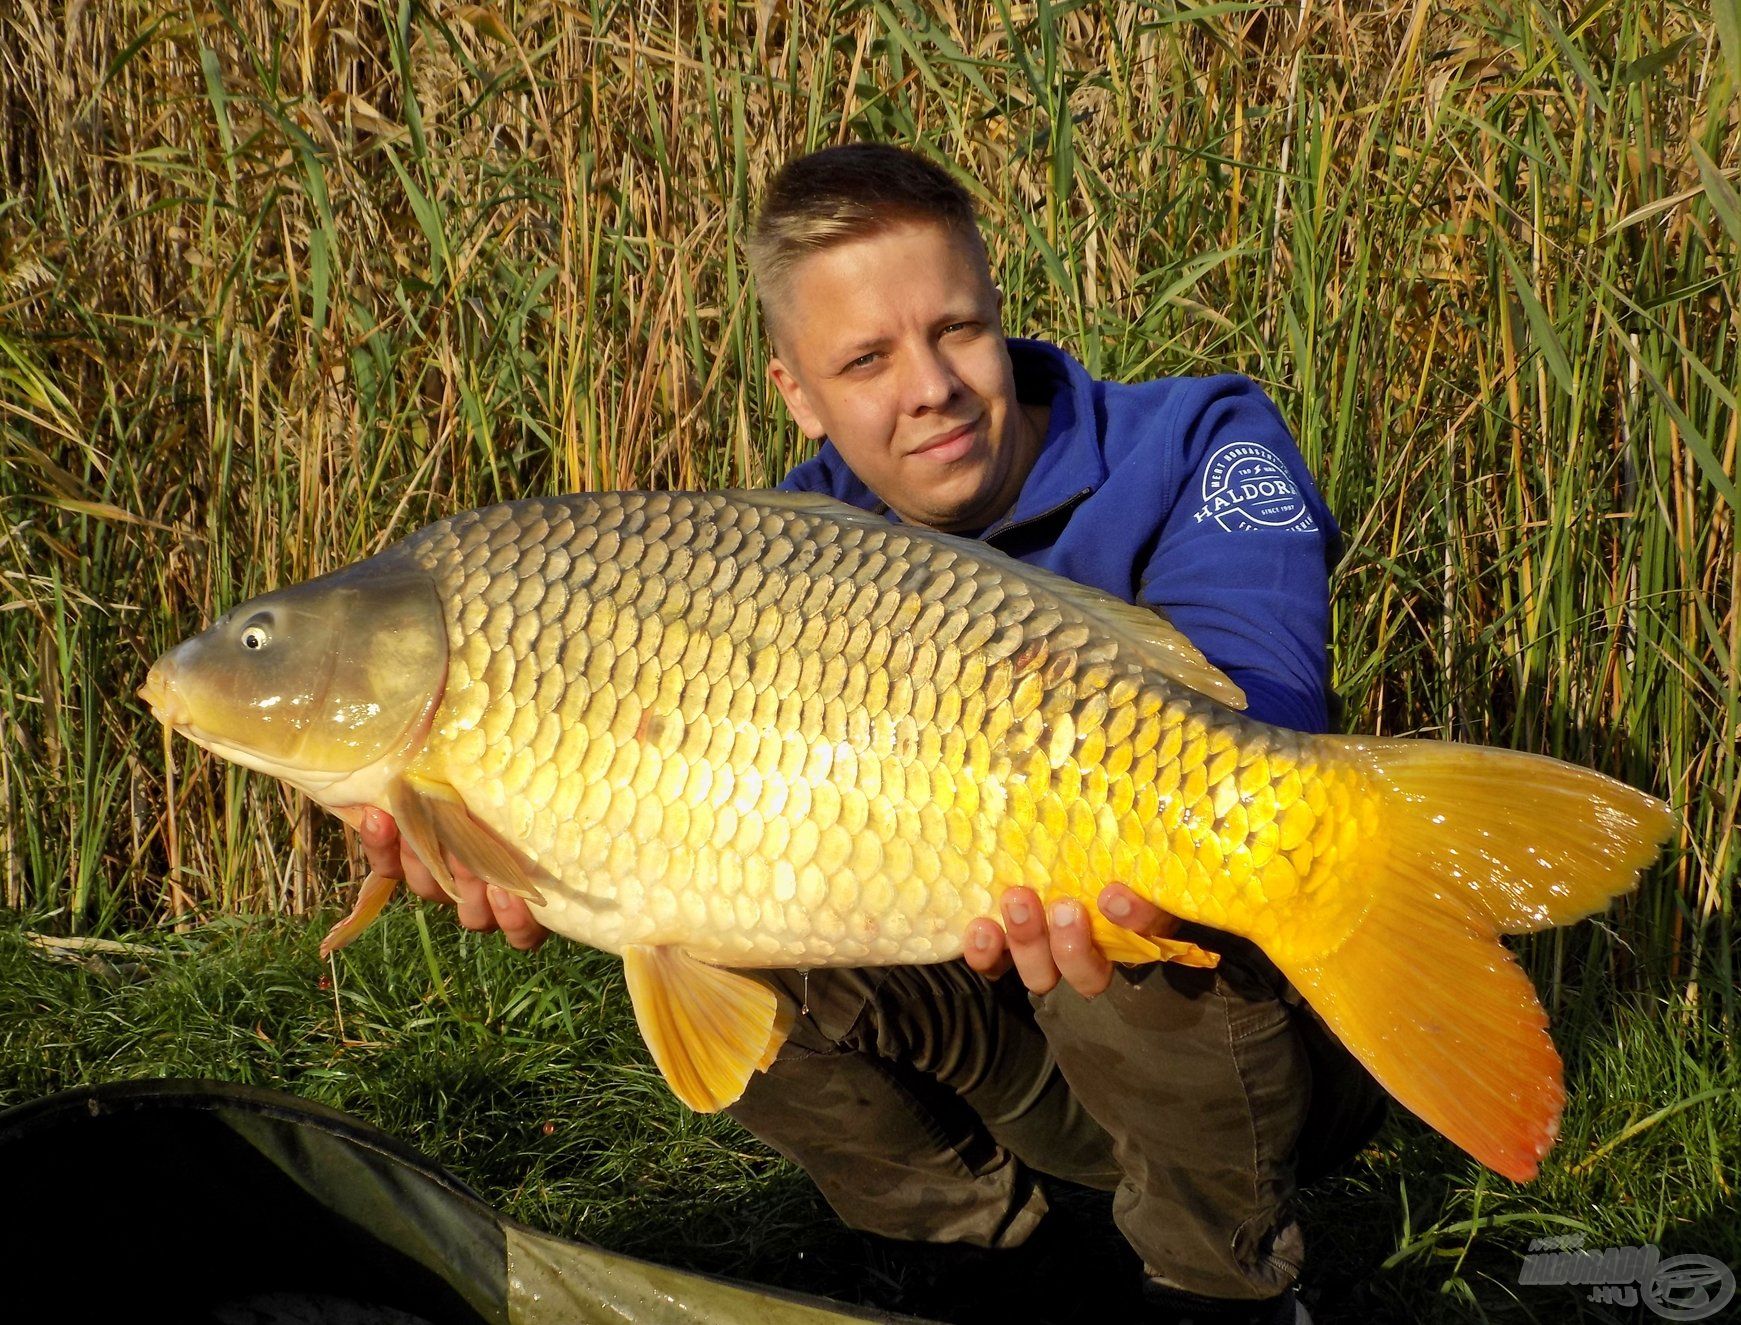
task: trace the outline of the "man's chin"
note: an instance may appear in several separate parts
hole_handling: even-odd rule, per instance
[[[910,523],[918,523],[941,532],[959,534],[975,534],[995,521],[995,515],[985,514],[986,504],[983,498],[976,493],[974,497],[955,502],[933,501],[910,516],[902,515]]]

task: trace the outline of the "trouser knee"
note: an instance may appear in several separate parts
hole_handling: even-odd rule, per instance
[[[1296,1150],[1311,1091],[1310,1069],[1291,1008],[1281,1000],[1281,981],[1266,961],[1231,944],[1224,946],[1223,969],[1203,970],[1163,964],[1119,972],[1106,994],[1088,1001],[1063,988],[1041,1000],[1040,1018],[1075,1097],[1110,1131],[1122,1176],[1114,1203],[1115,1220],[1154,1278],[1175,1288],[1212,1298],[1267,1299],[1285,1291],[1298,1275],[1304,1244],[1294,1207]]]

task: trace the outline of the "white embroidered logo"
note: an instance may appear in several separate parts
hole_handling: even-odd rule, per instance
[[[1226,531],[1288,528],[1310,533],[1318,528],[1300,491],[1280,458],[1266,446],[1252,442],[1235,442],[1223,446],[1211,456],[1204,470],[1202,489],[1204,504],[1192,517],[1196,524],[1212,518]]]

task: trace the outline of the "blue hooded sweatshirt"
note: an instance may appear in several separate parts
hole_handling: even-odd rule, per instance
[[[1316,733],[1327,729],[1328,573],[1341,554],[1341,536],[1276,408],[1255,383],[1244,377],[1167,378],[1129,385],[1097,381],[1073,358],[1045,341],[1009,340],[1019,400],[1051,407],[1041,451],[1010,511],[976,536],[1010,555],[1125,599],[1155,605],[1246,693],[1250,718]],[[850,470],[831,441],[814,458],[796,467],[779,486],[789,490],[819,493],[897,518]]]

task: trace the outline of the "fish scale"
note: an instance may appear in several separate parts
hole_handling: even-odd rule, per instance
[[[896,526],[847,525],[807,511],[747,506],[718,495],[631,494],[601,498],[584,521],[563,501],[522,503],[438,524],[411,539],[405,551],[434,577],[450,619],[448,688],[420,766],[445,778],[492,828],[517,840],[554,877],[582,881],[579,899],[547,889],[545,923],[613,952],[631,944],[679,944],[705,959],[736,966],[912,963],[958,955],[966,927],[1011,881],[1088,903],[1115,879],[1175,910],[1226,923],[1215,877],[1226,860],[1249,859],[1301,795],[1297,741],[1259,740],[1242,780],[1235,716],[1202,697],[1155,680],[1083,617],[1031,585],[957,571],[958,556]],[[1246,871],[1247,887],[1230,902],[1255,907],[1297,888],[1297,861],[1286,855]]]
[[[370,804],[394,814],[404,840],[455,896],[447,857],[521,898],[549,929],[622,955],[638,1022],[673,1091],[698,1110],[724,1108],[778,1052],[791,1016],[754,968],[934,962],[959,955],[968,926],[1014,885],[1081,902],[1095,942],[1112,961],[1216,964],[1214,930],[1253,939],[1384,1087],[1453,1140],[1509,1177],[1531,1178],[1554,1140],[1564,1096],[1559,1062],[1531,984],[1498,939],[1591,915],[1631,887],[1675,825],[1666,805],[1600,774],[1529,754],[1436,742],[1301,735],[1244,718],[1241,692],[1160,616],[962,540],[798,493],[593,493],[492,506],[439,521],[364,563],[245,603],[156,662],[142,690],[160,719],[211,749],[291,782],[354,824]],[[1199,926],[1190,937],[1132,933],[1099,914],[1095,899],[1114,880]],[[322,950],[349,943],[390,898],[394,881],[372,873]]]

